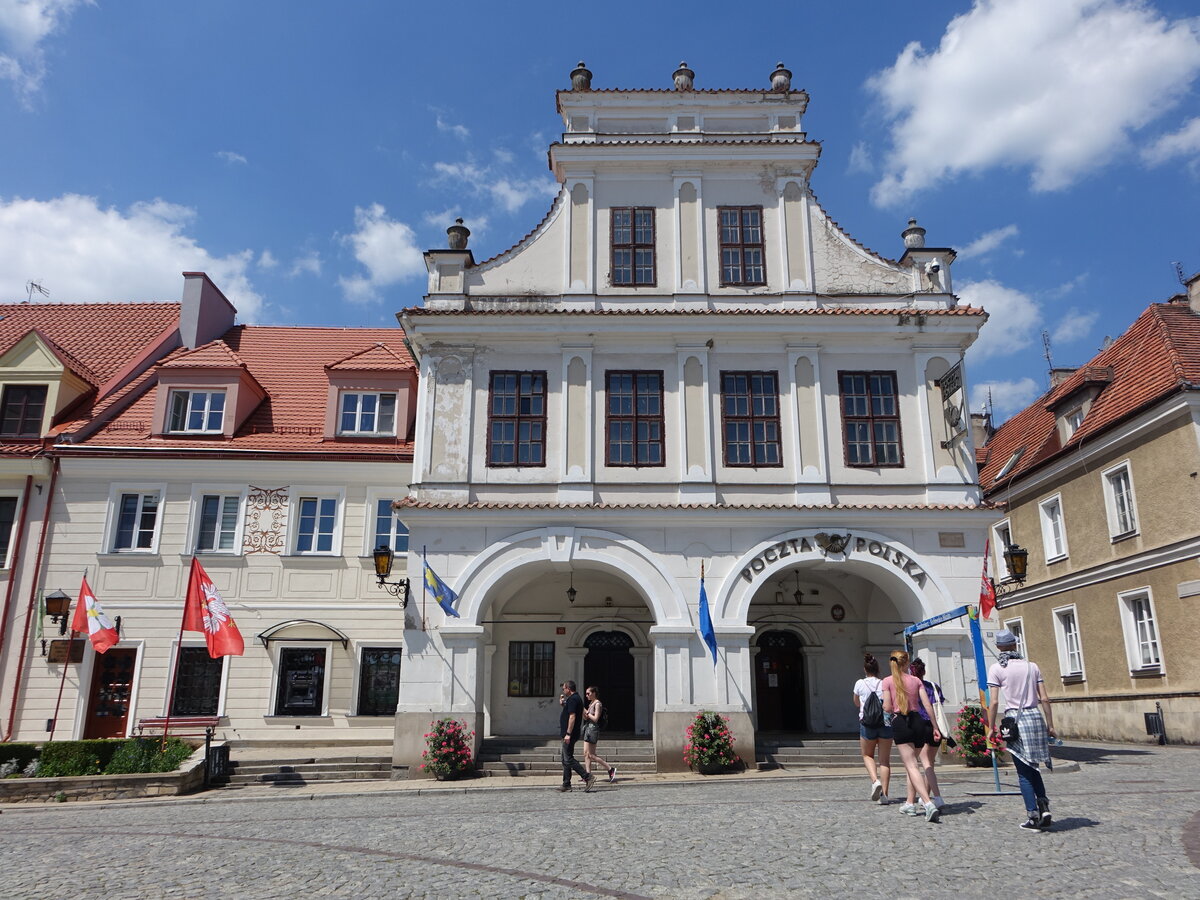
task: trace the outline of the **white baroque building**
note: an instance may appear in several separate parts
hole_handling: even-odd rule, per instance
[[[514,247],[485,262],[474,261],[462,223],[449,229],[452,249],[426,252],[429,282],[424,304],[399,313],[420,368],[411,491],[397,507],[411,534],[409,572],[419,572],[423,548],[432,568],[459,596],[455,619],[418,593],[405,633],[394,763],[416,767],[430,718],[447,714],[467,721],[481,735],[553,734],[561,680],[598,685],[610,706],[613,731],[654,736],[660,771],[681,768],[685,726],[700,708],[729,714],[744,759],[753,760],[757,733],[844,733],[857,729],[850,693],[865,650],[885,659],[904,626],[977,600],[985,531],[994,515],[981,504],[971,436],[948,426],[939,379],[957,365],[987,316],[960,304],[951,289],[952,249],[924,247],[924,231],[910,220],[899,261],[858,245],[820,206],[809,186],[821,149],[802,129],[808,98],[780,65],[768,90],[696,90],[686,64],[675,73],[675,90],[594,89],[582,63],[556,101],[565,131],[548,153],[561,189],[547,217]],[[924,633],[917,646],[952,703],[977,696],[965,622]],[[720,652],[715,666],[698,631],[702,568]]]

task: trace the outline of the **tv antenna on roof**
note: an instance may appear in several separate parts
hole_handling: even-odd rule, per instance
[[[36,292],[46,297],[50,296],[49,290],[45,289],[42,284],[36,281],[31,280],[26,282],[27,296],[27,303],[31,303],[33,293]]]
[[[1053,368],[1051,345],[1050,336],[1048,330],[1043,329],[1041,335],[1044,348],[1044,357],[1047,361],[1050,370],[1053,372]]]
[[[1186,287],[1187,279],[1181,262],[1175,261],[1173,264],[1177,279],[1181,285]]]

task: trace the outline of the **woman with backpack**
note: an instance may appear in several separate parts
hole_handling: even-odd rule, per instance
[[[918,752],[919,761],[923,768],[931,801],[940,809],[944,807],[945,803],[940,795],[940,789],[935,769],[938,750],[944,739],[949,738],[945,733],[938,738],[927,743]],[[939,704],[945,703],[944,695],[938,683],[925,680],[926,668],[924,661],[918,657],[913,659],[909,668],[910,673],[921,680],[930,705],[934,712],[934,718],[927,714],[922,706],[916,710],[926,721],[932,724]],[[910,796],[905,801],[910,804],[915,804],[915,795],[910,787]]]
[[[941,814],[940,808],[932,802],[919,755],[920,751],[926,744],[939,740],[941,736],[938,726],[933,723],[934,712],[921,680],[909,673],[910,659],[908,652],[904,649],[892,651],[889,656],[891,673],[883,682],[884,710],[908,778],[908,801],[900,807],[900,812],[905,815],[925,817],[926,822],[937,822]],[[929,718],[919,713],[922,708]]]
[[[586,770],[590,774],[593,760],[607,770],[609,783],[615,782],[617,770],[595,753],[599,732],[607,723],[607,714],[599,698],[597,686],[587,687],[585,694],[587,702],[584,713],[584,722],[582,736],[584,747],[584,763]]]
[[[868,653],[864,655],[864,677],[856,682],[853,689],[854,704],[858,710],[860,725],[860,745],[864,766],[872,782],[870,799],[884,805],[889,803],[888,791],[890,783],[890,755],[892,744],[892,729],[884,723],[882,696],[882,681],[879,677],[879,665],[874,656]],[[875,757],[878,750],[878,763]]]

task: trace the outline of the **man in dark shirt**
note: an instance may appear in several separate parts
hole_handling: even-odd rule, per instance
[[[576,691],[575,681],[567,681],[562,684],[562,689],[559,733],[562,737],[562,751],[563,783],[559,791],[566,792],[571,791],[571,773],[573,769],[585,783],[585,791],[589,792],[593,789],[594,779],[574,757],[574,746],[580,736],[583,714],[583,703]]]

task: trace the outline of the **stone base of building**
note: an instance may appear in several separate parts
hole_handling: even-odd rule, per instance
[[[464,723],[469,731],[473,731],[475,736],[472,745],[472,756],[477,758],[481,747],[484,719],[483,713],[443,712],[405,712],[397,711],[395,715],[395,732],[392,761],[393,768],[399,772],[407,768],[407,777],[433,779],[434,775],[428,775],[421,767],[423,754],[427,747],[424,735],[428,733],[435,722],[444,718],[450,718]]]
[[[1136,698],[1104,697],[1056,700],[1053,705],[1053,713],[1057,732],[1066,739],[1089,739],[1112,742],[1157,743],[1159,737],[1147,733],[1146,713],[1157,713],[1156,702],[1161,705],[1167,743],[1200,744],[1200,696],[1145,696]]]
[[[655,711],[654,716],[654,742],[658,773],[667,773],[688,771],[688,767],[683,758],[683,750],[686,739],[686,730],[695,718],[699,710],[681,710],[677,711]],[[729,718],[729,726],[734,736],[734,749],[744,762],[747,768],[756,768],[755,733],[750,714],[743,710],[732,711],[714,710]]]

